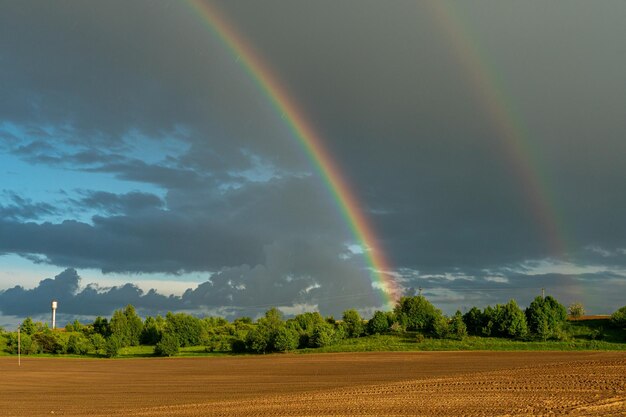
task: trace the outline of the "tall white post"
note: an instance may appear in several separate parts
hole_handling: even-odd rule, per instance
[[[55,329],[56,327],[56,317],[57,301],[53,300],[52,303],[52,329]]]
[[[18,366],[21,366],[21,323],[19,323],[18,328]]]

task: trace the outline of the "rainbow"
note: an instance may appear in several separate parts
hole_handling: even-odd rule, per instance
[[[276,113],[284,119],[292,134],[298,141],[316,168],[335,201],[337,206],[359,244],[364,251],[373,285],[383,290],[384,296],[383,304],[389,307],[393,305],[401,293],[384,252],[379,244],[372,226],[360,208],[360,204],[336,163],[324,145],[324,140],[320,137],[297,104],[281,84],[273,72],[253,50],[249,44],[214,6],[200,0],[187,0],[192,8],[200,18],[205,27],[214,33],[241,64],[248,74],[275,109]]]
[[[550,256],[556,259],[567,256],[567,236],[561,220],[557,215],[556,205],[549,188],[549,182],[542,169],[542,165],[537,152],[531,146],[520,116],[515,113],[512,100],[507,98],[497,73],[489,64],[489,60],[455,9],[447,0],[433,0],[424,2],[450,47],[453,55],[465,73],[477,99],[482,105],[494,128],[498,133],[504,158],[509,162],[534,219],[544,237]]]

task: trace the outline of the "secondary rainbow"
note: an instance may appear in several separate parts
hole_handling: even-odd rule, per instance
[[[276,110],[277,114],[284,118],[295,139],[297,139],[319,172],[340,211],[350,228],[352,233],[363,249],[370,271],[370,276],[374,284],[382,289],[385,295],[384,303],[390,306],[395,302],[400,292],[385,255],[377,239],[373,228],[361,209],[359,202],[346,181],[341,171],[324,145],[324,141],[316,132],[296,103],[264,61],[252,49],[249,44],[214,6],[199,0],[187,0],[207,28],[217,36],[227,48],[238,60]]]
[[[424,3],[450,45],[453,56],[457,59],[477,97],[491,121],[493,127],[498,133],[504,158],[511,166],[523,194],[529,206],[530,211],[544,237],[550,256],[557,259],[567,256],[567,235],[560,219],[557,215],[556,205],[549,188],[549,180],[543,172],[538,152],[532,148],[520,116],[514,110],[513,100],[508,99],[497,72],[491,68],[487,55],[481,51],[480,44],[474,38],[453,5],[444,0],[432,0]]]

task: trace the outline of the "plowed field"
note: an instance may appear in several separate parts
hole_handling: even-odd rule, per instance
[[[25,358],[18,369],[16,357],[0,358],[0,416],[62,415],[67,416],[263,416],[267,415],[304,416],[356,415],[379,416],[404,415],[425,416],[626,416],[626,354],[594,352],[414,352],[410,353],[369,353],[253,356],[247,357],[99,360]]]

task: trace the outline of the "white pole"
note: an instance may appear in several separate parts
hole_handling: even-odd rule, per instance
[[[18,324],[18,366],[21,366],[21,324],[22,323]]]

